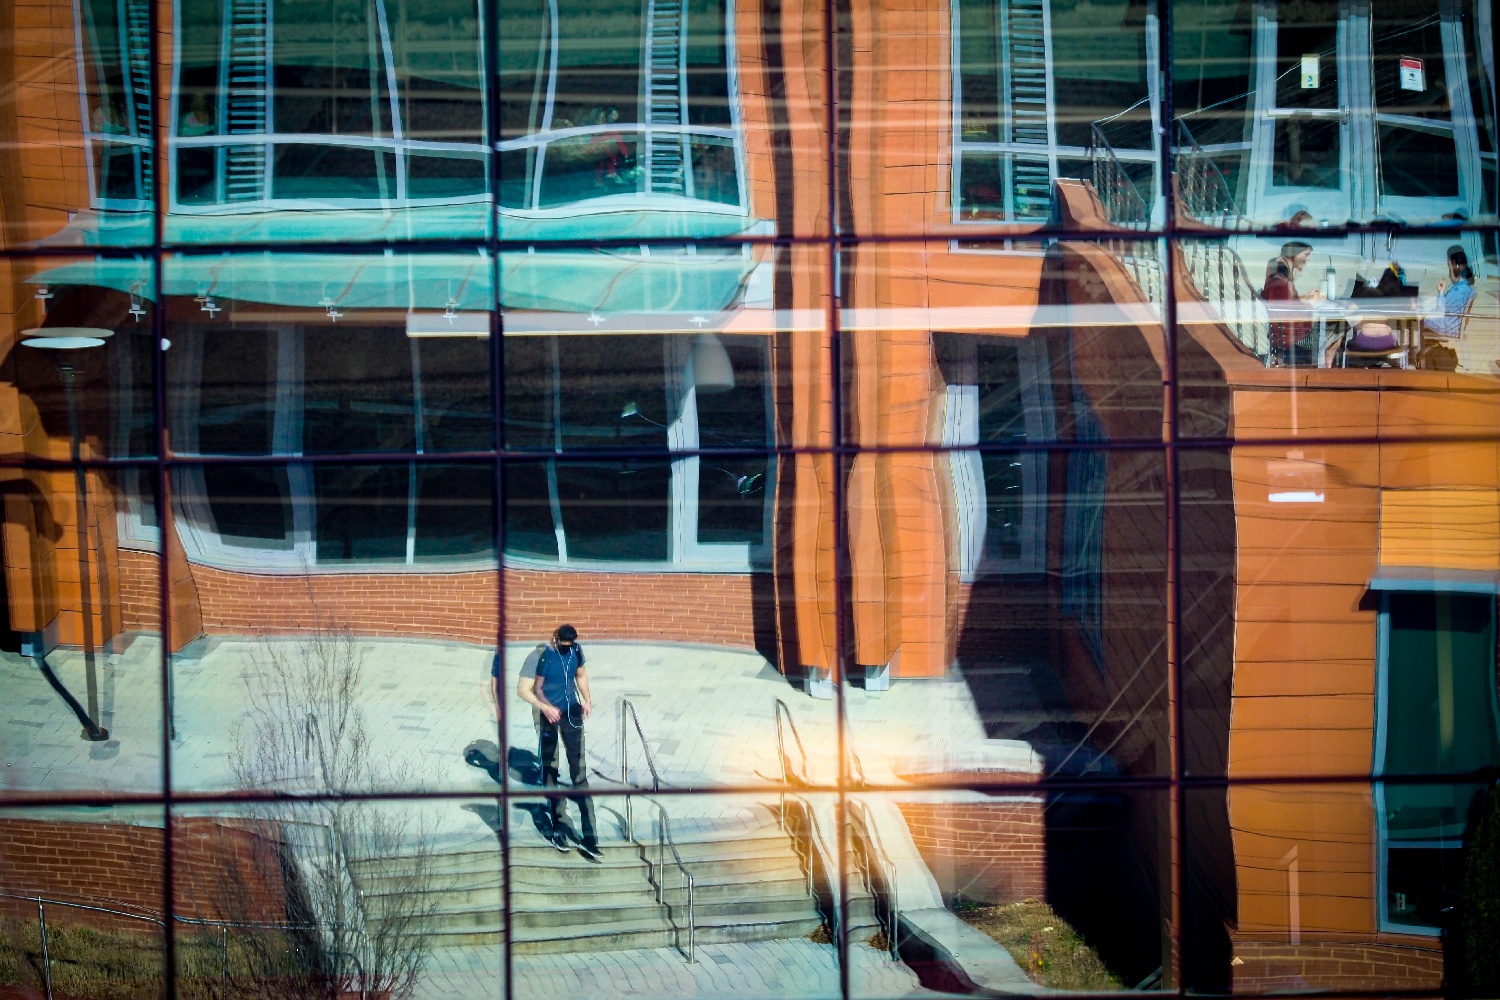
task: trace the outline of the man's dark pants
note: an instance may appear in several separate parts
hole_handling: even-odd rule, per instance
[[[550,723],[544,718],[540,720],[540,752],[543,786],[551,788],[558,787],[559,770],[557,762],[557,746],[560,735],[566,752],[572,787],[585,793],[566,796],[573,800],[579,810],[583,845],[595,849],[597,842],[591,797],[587,795],[588,784],[584,751],[584,733],[582,724],[574,725],[565,711],[557,723]],[[553,831],[560,830],[564,795],[548,796]]]

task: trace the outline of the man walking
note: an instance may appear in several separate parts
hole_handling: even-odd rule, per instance
[[[588,784],[584,746],[583,724],[591,712],[590,692],[584,654],[577,641],[577,630],[565,623],[555,631],[551,643],[539,649],[534,675],[523,669],[516,694],[533,707],[539,734],[539,755],[544,786],[555,789],[558,784],[557,744],[560,736],[566,753],[572,788],[580,791],[571,796],[579,810],[582,840],[579,846],[585,858],[600,861],[591,800],[587,793]],[[569,850],[565,829],[562,823],[563,796],[553,795],[549,797],[552,843],[561,852]]]

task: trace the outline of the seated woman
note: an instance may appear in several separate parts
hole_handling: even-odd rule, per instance
[[[1447,252],[1449,277],[1438,283],[1437,305],[1441,307],[1442,314],[1427,317],[1423,322],[1424,333],[1447,338],[1454,338],[1461,335],[1465,316],[1474,298],[1473,277],[1465,251],[1458,245],[1452,245]]]
[[[1295,284],[1296,275],[1304,269],[1312,253],[1312,246],[1300,241],[1290,241],[1283,245],[1278,255],[1268,263],[1266,277],[1261,295],[1266,302],[1316,302],[1324,299],[1322,293],[1316,290],[1305,295],[1298,294]],[[1270,336],[1272,355],[1280,364],[1309,363],[1312,350],[1300,346],[1313,330],[1311,320],[1299,318],[1272,322]],[[1282,314],[1298,311],[1282,307],[1273,311]]]

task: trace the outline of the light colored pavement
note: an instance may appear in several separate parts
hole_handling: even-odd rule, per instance
[[[781,780],[772,704],[779,698],[789,704],[808,757],[807,773],[816,782],[829,783],[837,776],[836,702],[810,699],[788,684],[762,657],[751,651],[688,646],[597,643],[587,645],[596,711],[588,727],[587,753],[591,767],[614,777],[619,771],[619,700],[630,698],[667,786],[766,785]],[[0,716],[0,750],[5,786],[16,790],[159,792],[162,779],[162,708],[159,639],[139,635],[119,654],[97,654],[95,668],[102,721],[112,740],[96,745],[79,739],[79,723],[29,660],[0,653],[4,714]],[[486,772],[463,762],[463,749],[474,740],[496,740],[495,710],[490,689],[491,651],[479,646],[431,641],[359,639],[365,681],[358,701],[369,733],[371,758],[411,776],[398,790],[488,793],[494,786]],[[230,762],[237,726],[246,720],[250,686],[267,682],[259,664],[266,640],[212,636],[192,656],[173,661],[176,738],[171,743],[173,785],[179,791],[215,792],[235,788]],[[892,778],[885,748],[898,748],[906,757],[984,741],[984,731],[966,684],[955,678],[897,683],[890,692],[875,694],[851,687],[845,691],[848,732],[871,781]],[[529,709],[512,695],[530,644],[510,644],[506,653],[510,745],[523,757],[535,753],[536,738]],[[82,703],[86,692],[84,658],[77,651],[57,650],[47,658],[59,677]],[[646,783],[645,763],[631,730],[631,783]]]
[[[838,774],[836,702],[807,698],[753,651],[683,645],[587,643],[595,708],[586,747],[602,842],[622,841],[621,799],[608,793],[618,787],[621,698],[634,704],[665,787],[764,787],[766,791],[665,797],[677,834],[763,826],[781,778],[773,703],[782,699],[792,711],[812,782],[830,785]],[[480,743],[494,756],[498,733],[490,676],[492,652],[484,647],[435,641],[360,639],[354,641],[364,674],[356,702],[369,735],[367,753],[383,773],[404,773],[396,791],[468,793],[472,798],[380,803],[420,819],[441,852],[498,848],[495,776],[463,759],[465,748]],[[154,792],[162,787],[162,707],[159,639],[138,635],[120,651],[94,659],[101,722],[112,732],[108,744],[79,740],[79,723],[30,661],[1,653],[0,754],[7,788],[37,791]],[[669,949],[516,957],[513,968],[516,997],[837,997],[838,967],[833,947],[796,939],[704,946],[694,966]],[[295,639],[212,637],[173,661],[176,734],[170,745],[173,786],[181,792],[223,792],[237,788],[231,756],[244,747],[252,693],[271,684],[267,653],[294,651]],[[988,742],[968,688],[958,677],[895,684],[888,693],[846,688],[847,733],[870,781],[897,781],[892,758],[947,760]],[[498,996],[501,986],[498,948],[474,946],[436,952],[418,995],[424,997]],[[523,664],[535,643],[515,643],[505,650],[512,788],[525,790],[537,739],[529,710],[512,695]],[[871,998],[926,995],[909,969],[863,944],[851,947],[851,992]],[[59,678],[83,702],[87,670],[81,653],[59,649],[48,658]],[[513,799],[510,823],[512,844],[540,844],[537,803]],[[633,726],[627,734],[631,784],[648,787],[650,780]],[[180,809],[183,813],[224,814],[233,810],[205,803]],[[638,835],[648,821],[637,806]],[[788,731],[788,751],[802,759]]]
[[[777,998],[817,1000],[839,996],[840,984],[834,947],[798,939],[699,947],[695,964],[688,964],[678,951],[665,949],[532,956],[518,955],[513,960],[513,996],[519,1000],[554,1000],[558,998],[682,998]],[[415,996],[421,1000],[451,1000],[455,998],[499,997],[503,991],[500,949],[463,949],[435,952]],[[939,996],[921,987],[912,972],[865,944],[850,946],[850,996],[876,998]]]

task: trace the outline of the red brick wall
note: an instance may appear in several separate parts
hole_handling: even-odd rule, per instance
[[[1444,967],[1442,949],[1436,940],[1406,944],[1379,941],[1305,942],[1295,945],[1289,943],[1239,940],[1234,943],[1235,959],[1244,964],[1233,965],[1233,988],[1236,993],[1279,992],[1306,990],[1373,990],[1383,993],[1396,990],[1432,990],[1442,986]]]
[[[1040,796],[1018,795],[982,802],[904,802],[898,804],[918,849],[947,900],[957,895],[968,901],[992,903],[1013,902],[1028,898],[1045,899],[1045,860],[1044,799]]]
[[[320,618],[364,636],[437,637],[482,644],[493,643],[496,631],[495,574],[491,572],[276,575],[244,573],[192,563],[205,632],[240,634],[307,630]],[[771,600],[755,593],[754,578],[748,574],[604,573],[512,569],[506,572],[508,634],[515,640],[543,638],[564,621],[573,623],[586,638],[696,642],[743,648],[755,648],[757,603]],[[157,631],[157,556],[147,553],[122,550],[120,567],[122,614],[127,628]],[[765,606],[764,627],[770,629],[770,608]]]
[[[163,907],[163,866],[164,832],[161,828],[110,823],[68,822],[5,818],[0,821],[0,885],[6,893],[29,894],[115,909],[160,912]],[[207,919],[280,921],[286,918],[286,894],[280,866],[279,837],[273,825],[184,816],[173,822],[174,908],[181,915]],[[48,922],[107,922],[111,918],[61,906],[47,909]],[[118,926],[153,929],[154,925],[121,919]],[[20,916],[34,915],[35,907],[20,913],[14,900],[6,908]]]
[[[120,549],[119,554],[118,589],[122,627],[126,631],[160,632],[159,604],[160,586],[158,573],[159,559],[156,555],[138,550]]]

